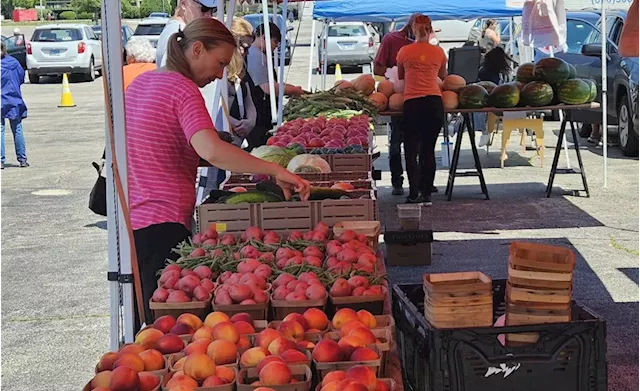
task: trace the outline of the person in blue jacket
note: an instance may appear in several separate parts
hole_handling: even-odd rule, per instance
[[[5,144],[4,140],[5,126],[5,119],[8,119],[13,133],[16,155],[20,167],[28,167],[25,142],[23,132],[22,120],[27,117],[27,108],[21,94],[21,85],[24,83],[25,73],[18,60],[6,54],[6,45],[2,41],[1,48],[1,115],[2,119],[1,134],[1,168],[4,169],[5,159]]]

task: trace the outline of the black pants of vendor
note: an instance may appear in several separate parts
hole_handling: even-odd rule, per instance
[[[436,142],[443,124],[444,112],[441,96],[425,96],[425,97],[410,99],[404,102],[404,116],[402,125],[404,132],[404,140],[406,167],[410,188],[410,197],[415,198],[421,193],[425,196],[430,196],[433,185],[436,171],[435,152]]]
[[[402,118],[394,116],[395,117],[391,117],[391,122],[389,138],[389,163],[391,174],[391,178],[392,186],[401,188],[404,182],[401,146],[403,139]]]
[[[153,322],[153,317],[148,304],[157,286],[157,271],[163,268],[167,259],[177,259],[178,254],[171,252],[177,245],[191,236],[191,232],[182,224],[178,223],[161,223],[134,231],[134,237],[141,281],[146,322],[148,324]],[[135,329],[140,329],[137,304],[136,302]]]

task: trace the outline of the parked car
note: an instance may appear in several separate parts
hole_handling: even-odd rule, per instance
[[[102,53],[100,40],[89,26],[85,24],[57,24],[36,27],[31,39],[27,44],[27,66],[30,82],[34,84],[38,83],[40,76],[50,75],[59,76],[65,73],[72,74],[83,74],[86,80],[91,81],[95,80],[96,72],[102,70]]]
[[[122,34],[121,32],[122,46],[123,60],[123,64],[126,64],[127,55],[126,50],[126,45],[129,39],[133,36],[134,32],[130,27],[126,25],[122,25],[121,28]],[[101,26],[99,25],[95,25],[91,27],[95,34],[101,39],[102,35]]]
[[[609,125],[617,125],[620,142],[620,148],[626,156],[638,156],[639,145],[638,128],[638,101],[639,67],[638,58],[621,57],[618,53],[618,44],[626,16],[626,10],[608,10],[607,15],[607,116]],[[575,66],[577,77],[594,79],[598,89],[597,102],[601,102],[602,81],[601,64],[601,50],[600,15],[598,11],[591,12],[567,13],[567,43],[569,47],[566,53],[556,53],[557,57],[562,58]],[[580,111],[576,113],[575,117],[578,122],[592,123],[599,123],[600,113]],[[591,130],[590,126],[582,126],[580,133],[583,137],[588,136]],[[536,50],[535,55],[536,59],[546,56],[542,51]]]
[[[169,19],[170,18],[148,18],[141,21],[136,28],[133,35],[137,37],[147,38],[155,48],[156,48],[158,39]]]
[[[7,54],[17,59],[22,66],[25,70],[27,69],[26,62],[26,40],[24,35],[15,36],[7,37],[3,35],[2,38],[2,42],[5,43],[7,50]]]
[[[338,64],[342,65],[358,66],[370,64],[375,56],[374,34],[365,23],[359,22],[335,22],[328,25],[326,53],[327,66],[330,67]],[[321,58],[321,50],[319,46],[319,51],[318,58]]]
[[[148,18],[168,18],[171,16],[167,13],[163,12],[153,12],[149,14]]]
[[[277,21],[276,25],[282,30],[286,31],[287,35],[285,43],[285,54],[284,52],[285,65],[289,65],[291,60],[291,45],[290,41],[288,37],[288,32],[294,29],[292,26],[287,26],[286,22],[282,16],[283,15],[277,15]],[[254,29],[263,24],[263,14],[250,14],[243,17],[246,20],[252,25]],[[278,54],[278,58],[280,58],[280,46],[276,49]],[[269,20],[273,23],[273,15],[269,15]]]

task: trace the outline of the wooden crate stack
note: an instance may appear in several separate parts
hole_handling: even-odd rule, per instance
[[[423,279],[425,314],[426,319],[434,328],[458,328],[492,326],[493,322],[493,306],[492,279],[480,272],[463,272],[461,273],[448,273],[428,274],[424,275]]]
[[[575,254],[570,249],[563,247],[524,242],[513,242],[510,247],[506,299],[506,325],[520,325],[567,322],[571,320],[571,303],[573,279],[573,273],[575,266]],[[538,342],[539,333],[521,333],[519,334],[507,334],[506,339],[508,344],[512,346]]]

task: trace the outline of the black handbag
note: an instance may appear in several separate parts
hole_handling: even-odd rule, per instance
[[[107,201],[106,192],[107,188],[106,179],[102,174],[104,167],[104,159],[100,164],[95,162],[91,163],[98,173],[98,177],[90,193],[89,200],[89,209],[95,213],[102,216],[107,216]]]

